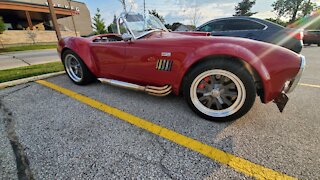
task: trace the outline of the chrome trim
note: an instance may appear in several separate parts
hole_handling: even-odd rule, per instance
[[[120,87],[128,89],[140,91],[145,92],[151,95],[158,96],[164,96],[169,95],[172,91],[172,86],[170,85],[166,85],[161,87],[153,86],[142,86],[135,84],[125,82],[116,80],[109,79],[103,78],[98,78],[98,80],[102,83],[104,83]]]
[[[159,31],[161,32],[163,30],[157,29],[153,30],[151,30],[145,33],[144,33],[141,35],[135,38],[137,39],[141,38],[151,33]]]
[[[120,87],[129,89],[134,90],[141,91],[145,91],[145,87],[143,86],[141,86],[134,84],[129,83],[116,80],[102,78],[98,78],[98,79],[101,83],[105,83]]]
[[[294,79],[290,81],[289,87],[286,91],[285,89],[285,93],[290,93],[295,89],[299,82],[301,78],[303,72],[305,68],[306,63],[305,56],[301,55],[300,56],[301,62],[299,71],[295,78]]]

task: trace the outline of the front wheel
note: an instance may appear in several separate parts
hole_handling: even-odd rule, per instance
[[[238,119],[248,112],[251,108],[255,100],[256,95],[256,91],[253,78],[250,74],[240,63],[227,60],[213,60],[213,61],[200,64],[193,69],[187,76],[186,83],[184,87],[184,94],[191,109],[196,113],[205,119],[217,121],[225,121]]]
[[[80,85],[85,85],[90,83],[94,81],[95,79],[95,77],[94,76],[83,62],[82,60],[77,54],[70,50],[67,50],[62,56],[63,64],[67,73],[67,74],[69,77],[75,84]]]

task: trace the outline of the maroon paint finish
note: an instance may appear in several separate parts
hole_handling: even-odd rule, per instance
[[[110,42],[93,42],[93,40],[102,37],[108,37],[115,36],[114,34],[104,35],[87,38],[79,38],[75,37],[62,39],[59,43],[58,50],[60,54],[65,49],[70,49],[79,55],[84,62],[96,77],[108,78],[144,85],[149,85],[162,86],[168,84],[172,85],[174,94],[179,94],[181,87],[183,78],[189,69],[196,63],[208,57],[216,57],[225,56],[234,57],[246,62],[257,72],[261,79],[264,91],[263,102],[266,103],[271,101],[277,97],[282,90],[285,82],[294,78],[297,74],[301,63],[299,55],[287,49],[274,45],[242,38],[224,37],[208,37],[207,33],[195,33],[185,32],[181,33],[163,32],[154,32],[141,39],[127,42],[122,41]],[[161,71],[156,69],[158,60],[173,60],[172,71]],[[172,56],[162,56],[170,52]]]

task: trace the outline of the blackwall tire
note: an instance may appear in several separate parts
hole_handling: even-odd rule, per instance
[[[82,60],[77,54],[70,50],[68,50],[64,52],[62,56],[62,61],[66,72],[68,76],[72,81],[73,82],[78,85],[86,85],[91,83],[95,81],[96,79],[94,76],[83,62]]]
[[[198,65],[188,73],[184,79],[185,81],[183,89],[183,93],[191,109],[197,114],[203,118],[215,121],[229,121],[238,119],[247,113],[253,105],[256,97],[256,90],[253,79],[249,72],[239,62],[231,60],[217,60],[207,61]]]

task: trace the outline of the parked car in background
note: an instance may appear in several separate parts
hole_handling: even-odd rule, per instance
[[[256,18],[248,17],[240,17],[232,17],[216,19],[210,21],[196,28],[196,31],[211,32],[211,36],[227,36],[247,38],[251,39],[270,43],[282,46],[295,52],[300,53],[302,49],[303,45],[303,31],[284,27],[269,21]]]
[[[320,46],[320,30],[307,30],[309,31],[304,31],[304,38],[303,40],[305,45],[310,46],[312,44],[318,44],[316,45]]]

